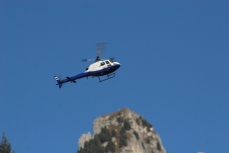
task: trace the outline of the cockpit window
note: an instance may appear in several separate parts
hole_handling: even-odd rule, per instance
[[[110,62],[108,61],[106,61],[106,64],[110,64]]]
[[[103,61],[100,66],[106,65],[105,64]]]

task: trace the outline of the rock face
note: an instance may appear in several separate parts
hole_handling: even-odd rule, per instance
[[[78,146],[80,146],[84,147],[84,143],[87,141],[89,141],[94,138],[90,133],[89,131],[87,134],[82,134],[81,138],[79,139]]]
[[[79,148],[78,153],[82,153],[90,151],[94,153],[135,153],[167,153],[163,146],[160,138],[158,134],[154,130],[151,124],[147,122],[144,118],[132,111],[126,108],[125,108],[111,114],[101,116],[97,118],[94,122],[93,130],[94,134],[93,137],[88,131],[88,134],[83,134],[79,140],[78,144]]]

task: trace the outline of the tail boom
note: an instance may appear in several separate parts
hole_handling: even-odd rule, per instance
[[[56,76],[54,76],[54,77],[57,82],[56,86],[57,85],[59,85],[59,88],[63,87],[62,86],[62,84],[69,82],[73,83],[71,82],[76,83],[76,80],[79,79],[90,76],[90,74],[88,73],[81,73],[72,77],[66,77],[66,79],[61,80]]]

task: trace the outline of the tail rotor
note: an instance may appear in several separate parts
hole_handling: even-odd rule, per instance
[[[63,83],[61,81],[57,76],[54,76],[54,77],[57,82],[58,83],[55,85],[59,85],[59,88],[61,88]]]

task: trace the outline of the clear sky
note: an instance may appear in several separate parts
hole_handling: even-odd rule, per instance
[[[229,153],[229,1],[223,1],[162,1],[42,1],[16,0],[12,1],[4,0],[0,2],[0,118],[0,132],[5,132],[13,147],[17,153],[25,153],[29,152],[36,153],[44,152],[59,153],[75,153],[78,148],[78,140],[83,133],[92,132],[93,122],[98,116],[116,111],[125,107],[129,108],[141,115],[152,124],[160,136],[166,150],[170,153],[196,153],[200,151],[207,153]],[[82,79],[77,81],[77,84],[66,83],[60,90],[55,84],[54,75],[65,77],[75,75],[84,71],[91,62],[81,63],[82,58],[96,58],[95,42],[105,41],[109,42],[102,56],[104,58],[114,57],[122,64],[114,79],[99,83],[97,78]]]

